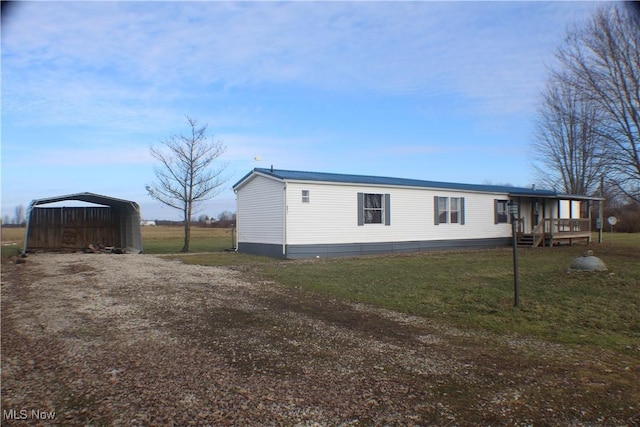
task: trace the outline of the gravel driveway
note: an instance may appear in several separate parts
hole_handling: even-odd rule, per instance
[[[473,425],[580,424],[597,419],[599,407],[589,399],[582,405],[575,397],[585,389],[579,372],[587,368],[579,354],[553,344],[467,332],[418,318],[324,298],[259,281],[233,269],[186,265],[148,255],[77,254],[33,254],[24,265],[5,264],[2,271],[2,390],[3,425],[144,425]],[[638,419],[609,416],[604,423],[624,425]],[[602,369],[623,369],[602,356],[597,362]]]

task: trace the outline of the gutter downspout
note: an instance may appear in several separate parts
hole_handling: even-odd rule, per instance
[[[238,189],[233,189],[234,193],[236,197],[236,219],[234,229],[235,227],[235,237],[234,252],[238,253],[238,230],[240,214],[239,206],[238,193]],[[232,232],[233,234],[233,229]]]
[[[283,234],[282,253],[285,258],[286,258],[287,231],[287,217],[288,213],[287,202],[287,185],[285,181],[283,189],[284,193],[283,202],[284,200],[283,217]]]

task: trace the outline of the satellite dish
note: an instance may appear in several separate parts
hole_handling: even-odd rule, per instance
[[[610,216],[609,218],[608,216],[607,222],[612,226],[616,225],[618,221],[618,219],[614,216]]]

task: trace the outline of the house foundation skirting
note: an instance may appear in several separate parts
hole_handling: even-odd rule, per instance
[[[286,245],[284,254],[282,245],[242,242],[238,242],[238,252],[280,258],[294,259],[324,257],[338,257],[370,255],[392,253],[403,253],[440,250],[452,250],[482,248],[492,248],[509,246],[512,242],[510,237],[498,238],[470,239],[442,240],[365,243],[331,244]]]
[[[286,259],[286,256],[283,252],[283,245],[279,244],[256,243],[246,242],[238,242],[237,246],[237,252],[262,256],[266,256],[270,257]]]

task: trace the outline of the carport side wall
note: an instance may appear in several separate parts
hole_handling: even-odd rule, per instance
[[[114,209],[117,214],[116,216],[118,237],[118,241],[117,246],[127,249],[128,252],[143,252],[143,245],[141,233],[141,218],[139,210],[136,206],[123,206],[116,208],[114,205]]]

